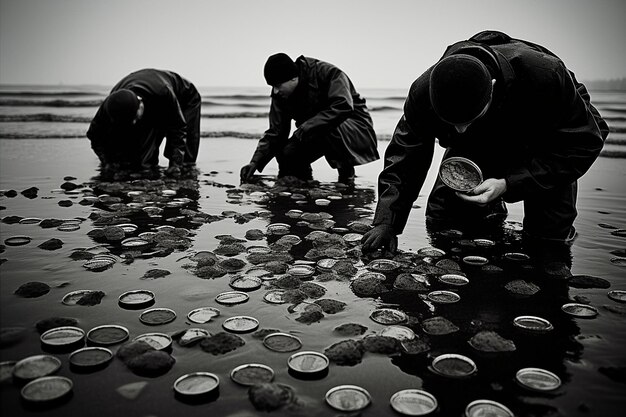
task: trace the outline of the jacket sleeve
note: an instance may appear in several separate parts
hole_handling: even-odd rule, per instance
[[[251,161],[257,165],[257,168],[261,173],[264,168],[275,156],[278,150],[284,146],[288,138],[291,127],[291,119],[286,115],[276,99],[272,98],[271,106],[269,116],[269,129],[265,132],[263,137],[260,139]]]
[[[525,196],[539,191],[551,189],[560,185],[569,184],[577,180],[589,169],[600,153],[608,133],[608,126],[590,102],[589,94],[584,86],[576,81],[573,74],[561,65],[559,70],[554,75],[553,86],[544,89],[552,91],[552,96],[558,98],[551,105],[551,124],[546,134],[538,133],[540,145],[533,150],[523,166],[511,168],[505,177],[507,184],[507,191],[503,196],[506,202],[515,202],[523,200]]]
[[[178,164],[182,164],[184,159],[187,135],[187,124],[178,100],[174,92],[168,87],[167,92],[164,98],[165,102],[165,133],[166,139],[165,154],[171,162]]]
[[[335,128],[349,117],[354,112],[354,105],[350,86],[350,82],[346,74],[336,68],[330,68],[328,75],[329,79],[328,82],[327,103],[325,107],[315,115],[300,125],[301,137],[303,140],[327,133]]]
[[[417,113],[409,95],[405,107],[405,111],[396,128],[389,144],[385,152],[384,168],[378,178],[378,201],[373,225],[385,224],[391,225],[397,234],[401,234],[407,222],[413,203],[417,198],[425,180],[433,158],[435,140],[434,135],[429,133],[422,123],[418,123],[418,117],[422,118],[425,112]]]
[[[102,105],[97,111],[89,126],[86,136],[90,140],[92,149],[99,159],[102,164],[106,164],[107,160],[106,143],[111,130],[111,124],[108,116],[105,112]]]

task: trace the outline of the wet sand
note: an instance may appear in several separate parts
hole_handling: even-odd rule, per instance
[[[308,325],[296,320],[301,313],[288,311],[287,306],[264,303],[265,287],[249,293],[249,302],[227,307],[215,303],[214,296],[229,289],[230,273],[216,279],[202,279],[194,275],[193,262],[186,258],[199,251],[214,251],[221,245],[216,236],[231,235],[244,240],[245,246],[268,245],[279,239],[274,235],[258,241],[245,240],[245,233],[254,228],[265,232],[269,223],[291,223],[293,233],[303,238],[313,230],[284,215],[289,209],[330,213],[337,226],[344,227],[354,221],[370,222],[375,208],[375,188],[382,161],[358,168],[355,190],[336,188],[336,173],[319,160],[314,166],[314,176],[327,189],[344,197],[325,206],[316,206],[309,197],[303,205],[284,195],[265,200],[251,188],[239,191],[238,171],[255,149],[256,141],[227,138],[202,140],[198,167],[200,171],[188,209],[224,218],[207,223],[169,222],[162,219],[140,223],[143,231],[164,224],[182,225],[192,232],[188,249],[176,249],[165,257],[136,258],[132,263],[119,262],[103,272],[91,272],[69,257],[78,248],[89,248],[99,243],[86,234],[98,226],[89,216],[103,208],[77,204],[85,193],[69,195],[56,192],[70,175],[73,183],[99,187],[94,181],[96,162],[87,140],[47,139],[0,140],[0,190],[17,190],[17,197],[0,197],[2,219],[12,216],[65,219],[81,218],[80,229],[73,232],[44,229],[35,224],[0,224],[2,240],[18,235],[31,236],[32,242],[22,246],[5,246],[0,267],[0,326],[4,329],[18,328],[16,341],[4,338],[0,353],[3,362],[43,353],[35,323],[50,316],[73,317],[85,331],[102,324],[117,324],[128,328],[131,338],[153,330],[170,334],[188,327],[203,327],[213,334],[221,332],[224,319],[238,315],[255,316],[263,329],[278,329],[300,337],[304,350],[322,351],[345,339],[361,340],[363,336],[342,337],[332,330],[343,323],[358,323],[368,328],[365,335],[375,335],[386,327],[368,318],[375,307],[388,306],[400,309],[412,318],[408,325],[428,343],[429,350],[416,355],[365,353],[360,363],[349,367],[332,363],[327,377],[307,382],[288,374],[286,362],[289,354],[268,351],[251,333],[241,335],[246,345],[224,355],[212,355],[197,347],[184,348],[175,344],[172,354],[176,362],[171,370],[158,378],[134,375],[117,357],[105,370],[86,374],[73,372],[68,365],[68,352],[56,355],[64,362],[58,373],[74,380],[73,396],[65,403],[46,410],[46,415],[83,415],[88,407],[92,416],[120,413],[130,416],[163,415],[238,415],[259,414],[248,399],[247,389],[229,380],[230,371],[238,365],[254,362],[267,364],[276,372],[275,381],[293,387],[299,403],[274,411],[274,415],[327,415],[333,411],[324,402],[324,393],[336,385],[357,384],[368,390],[374,399],[363,415],[394,415],[388,400],[399,389],[423,388],[439,399],[439,415],[461,415],[467,403],[481,397],[502,402],[519,415],[610,415],[623,406],[624,355],[621,348],[626,342],[623,305],[609,299],[605,288],[578,289],[541,280],[533,270],[508,266],[501,261],[502,252],[517,249],[516,234],[510,233],[489,253],[447,241],[460,250],[445,257],[460,264],[471,284],[458,291],[462,301],[449,305],[424,303],[425,292],[412,293],[393,291],[393,274],[387,277],[388,294],[360,297],[351,290],[349,279],[313,280],[327,289],[323,297],[343,301],[348,307],[336,314],[324,314],[320,321]],[[609,280],[612,289],[626,289],[624,262],[610,262],[618,256],[611,251],[625,251],[625,238],[610,233],[626,227],[626,170],[621,159],[600,158],[580,182],[577,227],[579,235],[572,249],[574,275],[589,275]],[[178,377],[195,370],[216,373],[221,380],[218,400],[201,405],[188,405],[176,399],[171,386]],[[144,326],[138,318],[141,311],[124,310],[117,305],[117,298],[122,292],[143,288],[155,292],[158,306],[176,310],[177,318],[171,323],[158,326]],[[424,205],[436,171],[432,169],[400,242],[400,250],[413,253],[432,244],[424,229]],[[469,380],[452,380],[432,374],[427,367],[435,356],[443,353],[460,353],[472,358],[478,365],[478,374]],[[515,371],[526,366],[542,367],[558,374],[564,385],[551,395],[531,393],[514,384]],[[466,342],[480,330],[494,330],[516,343],[517,352],[490,354],[475,351]],[[543,335],[520,334],[511,324],[513,318],[522,314],[539,315],[551,321],[556,331]],[[2,381],[2,412],[11,415],[41,414],[20,402],[18,384]],[[574,319],[562,313],[560,305],[581,295],[600,312],[595,319]],[[65,306],[60,301],[67,292],[81,289],[101,290],[106,296],[95,306]],[[418,322],[433,316],[444,316],[461,329],[452,336],[427,336]],[[504,274],[491,276],[461,264],[460,257],[479,253],[507,269]],[[511,297],[503,287],[516,277],[536,282],[541,289],[538,295],[526,298]],[[206,325],[191,325],[185,316],[193,309],[206,306],[218,307],[222,315]],[[49,284],[50,292],[38,298],[21,298],[13,293],[21,285],[32,280]],[[147,383],[135,400],[122,396],[116,389],[137,382]],[[37,246],[52,237],[63,240],[62,248],[50,252]],[[148,270],[157,268],[172,272],[159,279],[141,279]],[[522,221],[521,204],[509,206],[511,223]],[[290,252],[295,259],[304,259],[309,246],[295,246]],[[19,193],[31,187],[38,187],[37,197],[30,199]],[[269,182],[277,170],[273,162],[264,173]],[[355,265],[360,273],[365,272],[366,259]],[[59,206],[61,200],[73,201],[70,207]],[[432,273],[433,289],[441,289]],[[232,257],[247,261],[245,254]],[[112,251],[122,255],[118,244]],[[434,164],[442,157],[439,149]],[[387,143],[381,142],[381,156]]]

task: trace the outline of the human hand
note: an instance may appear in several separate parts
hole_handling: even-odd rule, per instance
[[[483,206],[495,200],[507,191],[507,185],[505,179],[488,178],[472,190],[467,193],[463,193],[457,192],[456,195],[464,201],[476,204],[480,206]]]
[[[257,165],[253,162],[250,162],[250,163],[242,167],[240,173],[240,181],[243,183],[249,181],[252,177],[256,170]]]
[[[361,241],[362,243],[362,252],[372,252],[378,249],[384,249],[388,252],[395,253],[397,249],[398,241],[397,236],[391,225],[381,224],[376,226],[372,229],[365,233]]]

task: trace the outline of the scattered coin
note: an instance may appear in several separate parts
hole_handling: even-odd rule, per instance
[[[188,320],[194,323],[204,324],[210,322],[214,318],[220,316],[220,312],[218,309],[211,307],[200,307],[202,308],[197,308],[189,312],[187,316]]]
[[[40,336],[40,340],[43,345],[49,348],[64,348],[75,347],[84,343],[85,333],[82,329],[72,326],[64,326],[62,327],[56,327],[45,332]]]
[[[60,376],[49,376],[36,379],[30,382],[23,387],[21,391],[21,395],[24,400],[34,403],[44,403],[49,402],[63,398],[71,392],[73,387],[72,381],[68,378]]]
[[[405,322],[408,320],[408,316],[402,311],[388,308],[382,308],[374,310],[370,315],[370,318],[374,321],[381,324],[389,325],[393,325]]]
[[[553,330],[553,325],[547,320],[540,317],[534,316],[518,316],[513,320],[513,324],[517,327],[526,330],[534,332],[541,332],[539,333],[547,332]]]
[[[463,262],[468,265],[473,266],[481,266],[485,265],[489,262],[487,258],[480,256],[466,256],[463,258]]]
[[[367,265],[367,269],[374,272],[379,272],[381,273],[394,271],[399,268],[399,264],[393,260],[383,259],[377,259],[372,261]]]
[[[129,335],[128,329],[122,326],[116,325],[103,325],[92,328],[87,334],[87,343],[92,345],[101,346],[107,346],[121,343],[128,339]]]
[[[61,360],[54,356],[48,355],[35,355],[24,358],[16,363],[13,369],[13,376],[18,379],[24,381],[32,380],[49,375],[57,371],[61,366]]]
[[[228,319],[223,322],[222,327],[226,330],[230,331],[234,333],[247,333],[256,330],[259,326],[258,320],[252,317],[246,316],[236,316]]]
[[[463,286],[468,284],[470,280],[466,277],[462,275],[456,274],[445,274],[438,277],[439,281],[445,284],[456,286]]]
[[[300,339],[292,335],[285,333],[273,333],[266,336],[263,340],[263,344],[269,349],[273,351],[280,352],[289,352],[297,350],[302,347],[302,343]]]
[[[233,381],[244,386],[250,386],[261,383],[270,382],[274,379],[274,371],[268,366],[260,364],[245,364],[237,367],[232,370],[230,376]]]
[[[244,292],[238,291],[228,291],[219,294],[215,297],[215,301],[220,304],[227,305],[234,305],[244,303],[249,300],[249,295]]]
[[[461,297],[456,292],[441,290],[433,291],[427,294],[427,298],[431,301],[436,303],[447,304],[455,303],[460,301]]]
[[[476,364],[468,357],[458,354],[444,354],[436,357],[433,361],[431,365],[432,370],[439,375],[454,378],[464,378],[473,375],[477,370]]]
[[[244,275],[235,277],[230,281],[229,285],[233,288],[237,290],[244,291],[252,291],[260,288],[262,284],[262,280],[257,277],[251,276]]]
[[[186,397],[198,398],[209,395],[217,391],[219,388],[220,381],[218,376],[212,373],[206,372],[193,372],[182,376],[175,381],[173,385],[173,388],[176,394]]]
[[[352,385],[340,385],[329,390],[326,394],[326,402],[333,408],[340,411],[358,411],[367,407],[371,402],[371,396],[366,390],[358,386]]]
[[[546,370],[538,368],[522,368],[516,374],[516,381],[522,386],[531,390],[543,392],[555,390],[561,386],[561,379],[555,374]]]
[[[103,367],[109,363],[113,358],[113,354],[111,350],[103,347],[86,347],[74,351],[69,357],[70,366],[77,368],[87,370]]]
[[[380,332],[380,336],[391,337],[401,341],[410,340],[417,338],[414,331],[407,327],[403,326],[393,325],[389,325],[391,326],[386,327]]]
[[[149,325],[159,325],[169,323],[175,320],[176,314],[173,310],[166,308],[154,308],[142,312],[139,318],[142,323]]]
[[[592,318],[598,315],[598,310],[594,307],[588,305],[576,303],[568,303],[561,306],[562,311],[570,315],[580,318]]]
[[[407,389],[396,392],[390,399],[390,405],[395,411],[401,414],[411,416],[421,416],[429,414],[438,408],[438,403],[435,397],[431,394],[425,391],[416,389]]]
[[[172,344],[172,338],[168,335],[164,333],[145,333],[134,338],[132,342],[142,341],[153,347],[154,349],[159,350],[166,350],[170,348]]]
[[[124,293],[120,295],[118,299],[118,303],[121,307],[131,309],[136,309],[148,307],[155,303],[155,296],[153,292],[146,290],[132,290]]]
[[[296,376],[304,378],[317,378],[323,376],[328,372],[329,360],[324,354],[312,351],[305,351],[292,354],[288,360],[288,369]]]
[[[271,290],[267,292],[264,296],[264,300],[269,303],[276,304],[283,304],[287,302],[285,301],[284,296],[286,291],[281,289],[276,289],[278,290]]]
[[[626,302],[626,291],[622,290],[612,290],[607,293],[607,296],[611,299],[618,302]]]
[[[514,417],[513,412],[504,405],[494,401],[480,399],[482,400],[476,400],[468,404],[465,410],[465,416],[470,417],[488,416],[493,417]]]
[[[27,236],[21,236],[23,235],[19,236],[16,236],[10,237],[4,240],[4,243],[8,246],[20,246],[25,245],[31,242],[32,238],[31,238]]]

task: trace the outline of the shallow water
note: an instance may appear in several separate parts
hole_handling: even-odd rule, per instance
[[[200,327],[217,334],[224,319],[241,314],[258,318],[261,329],[277,329],[300,337],[304,349],[322,352],[336,342],[376,334],[386,327],[368,318],[373,309],[384,306],[400,309],[412,318],[408,325],[431,347],[426,353],[389,356],[367,352],[360,363],[350,367],[331,363],[328,375],[320,380],[301,380],[288,373],[287,362],[290,353],[272,352],[249,333],[241,335],[246,345],[223,355],[211,355],[198,346],[183,348],[174,343],[175,367],[160,377],[135,376],[117,357],[107,368],[91,373],[78,373],[69,368],[68,353],[53,353],[64,362],[58,373],[74,380],[73,396],[66,402],[44,410],[47,416],[83,415],[88,408],[91,415],[234,415],[266,414],[256,411],[247,397],[247,389],[229,380],[230,371],[243,363],[263,363],[275,370],[275,382],[292,386],[300,402],[295,408],[276,410],[273,415],[336,415],[324,402],[325,392],[340,384],[356,384],[370,391],[373,403],[361,414],[373,416],[396,415],[389,406],[389,398],[400,389],[419,388],[432,393],[439,402],[438,416],[460,416],[468,402],[482,398],[500,401],[520,416],[610,416],[623,408],[626,331],[625,316],[602,306],[623,306],[607,298],[607,289],[577,289],[542,279],[536,271],[502,261],[502,253],[519,251],[519,243],[514,232],[495,237],[496,246],[487,250],[467,247],[448,237],[431,241],[424,228],[424,205],[435,175],[432,171],[400,240],[400,250],[413,253],[434,243],[448,252],[445,258],[458,261],[471,283],[457,289],[437,283],[434,273],[430,275],[431,289],[454,289],[462,300],[451,305],[424,303],[426,292],[413,293],[390,291],[378,297],[357,297],[346,280],[314,281],[327,289],[324,297],[346,302],[346,309],[308,325],[295,320],[301,313],[288,311],[288,306],[263,302],[266,287],[250,292],[250,301],[230,307],[215,303],[215,295],[231,289],[228,283],[233,274],[214,279],[201,279],[183,266],[195,263],[184,257],[203,250],[214,251],[220,243],[216,236],[228,234],[241,239],[250,228],[265,231],[268,223],[290,223],[292,233],[304,238],[312,229],[296,225],[297,220],[284,215],[289,209],[330,213],[341,228],[356,220],[371,221],[375,203],[375,183],[382,161],[357,168],[356,189],[335,189],[336,173],[321,160],[314,164],[314,174],[324,187],[343,193],[343,198],[322,207],[279,196],[263,202],[250,190],[241,193],[241,198],[229,197],[238,184],[238,169],[253,152],[256,141],[228,138],[202,140],[197,183],[192,183],[188,208],[218,217],[224,210],[245,214],[269,211],[270,216],[256,216],[244,224],[229,216],[211,223],[167,222],[165,218],[180,215],[178,209],[166,209],[164,218],[137,218],[138,233],[164,224],[185,227],[192,232],[190,248],[162,257],[137,258],[130,264],[119,262],[103,272],[90,272],[68,256],[78,248],[89,248],[99,243],[86,234],[97,227],[88,216],[107,208],[103,205],[87,206],[76,204],[85,194],[69,195],[56,192],[67,176],[98,190],[108,185],[94,181],[96,162],[86,139],[0,139],[0,190],[17,190],[16,198],[0,197],[2,219],[12,216],[66,219],[81,218],[80,230],[72,232],[44,229],[35,224],[0,224],[1,240],[17,235],[31,236],[32,241],[24,246],[5,246],[0,267],[0,328],[24,328],[21,340],[0,345],[0,360],[7,361],[42,353],[35,322],[52,316],[75,317],[83,331],[108,323],[127,327],[131,338],[152,331],[171,333],[190,327]],[[572,274],[598,276],[611,282],[611,289],[626,289],[625,267],[610,262],[613,251],[626,249],[626,241],[605,225],[626,229],[626,170],[622,159],[600,158],[580,182],[577,227],[579,235],[572,248]],[[211,402],[192,406],[176,399],[171,385],[179,376],[196,370],[215,373],[221,378],[219,397]],[[156,294],[156,307],[172,308],[178,315],[175,321],[161,326],[147,326],[139,321],[140,310],[120,309],[116,298],[125,291],[144,288]],[[469,379],[456,380],[434,375],[428,368],[433,358],[442,353],[459,353],[472,358],[479,372]],[[523,367],[542,367],[557,374],[564,384],[555,393],[547,395],[524,390],[514,382],[515,371]],[[480,330],[494,330],[516,344],[516,352],[481,354],[466,342]],[[19,385],[4,381],[0,388],[2,415],[40,415],[19,400]],[[527,334],[512,326],[513,317],[533,314],[549,320],[556,329],[548,334]],[[583,296],[600,311],[595,319],[578,319],[565,315],[559,308],[576,296]],[[101,290],[107,295],[95,306],[68,306],[61,303],[63,295],[78,289]],[[448,336],[426,336],[418,322],[433,316],[443,316],[461,329]],[[506,269],[503,274],[489,275],[461,263],[462,256],[480,254]],[[514,298],[503,286],[514,278],[532,281],[542,289],[534,297]],[[13,293],[21,285],[34,280],[50,284],[50,292],[38,298],[21,298]],[[189,323],[186,316],[192,309],[207,306],[219,308],[221,315],[206,324]],[[340,337],[332,329],[344,323],[357,323],[369,328],[363,336]],[[148,383],[134,400],[122,396],[116,389],[138,381]],[[49,252],[36,246],[52,237],[63,240],[63,248]],[[306,240],[289,251],[297,259],[302,259],[311,246]],[[147,271],[157,268],[172,272],[158,279],[141,279]],[[509,221],[522,221],[522,207],[518,204],[510,206]],[[264,239],[244,242],[245,246],[269,245],[280,237],[271,236]],[[32,186],[40,188],[32,200],[19,193]],[[385,284],[392,291],[395,274],[388,274]],[[276,175],[276,165],[272,162],[263,175]],[[622,374],[608,376],[605,368],[619,368]],[[61,199],[75,202],[71,207],[60,207]],[[113,254],[124,254],[118,244],[111,247]],[[356,263],[359,273],[366,271],[361,263]],[[380,142],[382,155],[387,142]],[[245,253],[233,258],[246,260]],[[435,162],[442,157],[438,149]]]

